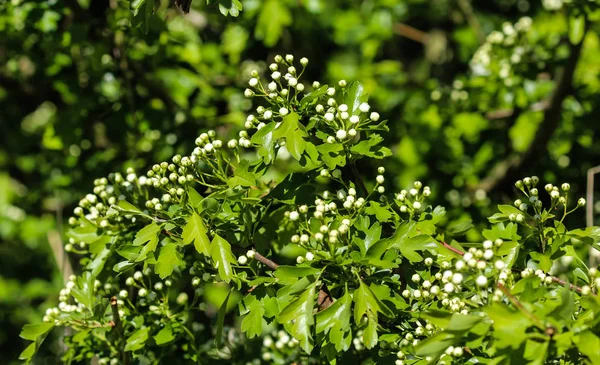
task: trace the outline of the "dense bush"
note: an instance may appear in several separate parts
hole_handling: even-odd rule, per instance
[[[445,227],[445,208],[426,203],[432,189],[418,181],[408,190],[386,193],[385,167],[378,167],[374,185],[365,183],[355,164],[358,159],[382,160],[392,154],[379,133],[388,127],[371,108],[361,84],[340,80],[337,88],[313,82],[309,93],[302,77],[309,60],[277,55],[267,77],[253,70],[244,96],[263,100],[236,139],[224,142],[213,129],[198,136],[193,153],[153,165],[147,173],[139,175],[132,169],[96,180],[94,191],[81,200],[70,221],[68,250],[82,255],[83,274],[72,277],[61,292],[59,306],[48,310],[42,324],[25,326],[22,337],[34,341],[21,357],[29,360],[48,332],[57,325],[70,327],[78,332],[66,340],[65,362],[84,361],[94,354],[105,364],[219,361],[250,363],[248,354],[261,348],[245,341],[280,328],[284,331],[276,343],[265,338],[260,362],[393,362],[397,364],[486,362],[505,363],[597,363],[600,359],[597,349],[600,303],[595,292],[600,280],[597,268],[588,268],[577,251],[586,247],[600,248],[600,228],[567,230],[562,221],[586,201],[582,198],[573,203],[569,184],[543,186],[550,198],[541,197],[539,177],[528,177],[514,184],[524,197],[509,205],[500,205],[483,234],[483,243],[460,244],[456,239],[474,226],[468,221]],[[210,290],[222,290],[214,325],[210,319]],[[282,159],[295,171],[282,178],[273,175],[272,168]],[[286,260],[284,251],[295,251],[295,263]],[[568,258],[570,263],[558,264],[560,258]]]
[[[57,304],[53,293],[62,286],[60,272],[64,272],[60,242],[64,209],[70,211],[98,177],[130,166],[138,170],[193,149],[193,137],[202,128],[214,127],[221,136],[229,138],[243,126],[251,105],[241,92],[251,70],[270,73],[264,59],[273,58],[273,50],[308,56],[312,64],[305,75],[334,84],[340,79],[361,80],[371,102],[389,122],[390,132],[382,132],[393,155],[386,160],[386,189],[398,192],[418,179],[430,182],[433,201],[446,204],[448,224],[473,218],[478,228],[469,230],[461,240],[482,242],[485,218],[495,212],[491,201],[507,201],[513,194],[512,182],[525,174],[535,174],[552,183],[567,175],[572,182],[571,194],[582,195],[585,173],[600,153],[593,141],[600,127],[591,121],[597,119],[598,59],[597,12],[594,1],[561,2],[498,1],[472,4],[467,1],[306,1],[245,1],[238,18],[224,17],[217,11],[234,16],[240,3],[224,1],[210,9],[202,1],[193,2],[190,14],[185,17],[165,2],[75,1],[9,2],[0,3],[0,104],[0,119],[4,121],[0,147],[0,236],[2,240],[0,263],[0,344],[15,352],[20,346],[14,334],[22,323],[42,318],[39,311]],[[268,178],[278,181],[295,170],[293,164],[278,161]],[[363,159],[355,162],[367,184],[376,182],[376,169]],[[221,289],[212,290],[208,311],[222,302]],[[583,218],[578,210],[564,221],[580,226]],[[54,250],[45,243],[50,237]],[[296,255],[285,250],[280,255]]]

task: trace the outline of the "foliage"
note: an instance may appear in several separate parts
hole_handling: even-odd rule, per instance
[[[370,101],[389,122],[390,132],[379,132],[394,155],[386,160],[386,189],[397,192],[419,179],[430,182],[433,200],[447,206],[445,228],[472,218],[477,227],[467,232],[464,241],[483,242],[484,218],[495,213],[491,202],[506,202],[513,195],[512,182],[525,174],[535,174],[550,182],[567,175],[572,181],[571,194],[582,195],[586,171],[600,155],[594,136],[598,135],[598,46],[597,11],[595,1],[506,1],[471,2],[460,0],[346,1],[246,0],[237,18],[225,17],[217,2],[192,1],[189,15],[183,16],[170,2],[118,1],[12,1],[0,2],[0,118],[3,129],[0,138],[0,342],[5,359],[16,358],[23,343],[16,335],[23,323],[39,321],[44,310],[58,304],[53,294],[63,285],[60,273],[65,271],[60,244],[63,210],[72,210],[96,177],[131,167],[139,170],[176,154],[191,151],[199,128],[216,128],[225,139],[243,125],[251,104],[242,97],[242,86],[252,69],[267,73],[268,65],[261,61],[277,52],[302,54],[318,65],[307,70],[307,76],[334,84],[340,79],[361,80]],[[198,323],[209,325],[228,292],[224,287],[207,286],[207,314]],[[266,178],[281,182],[296,166],[278,158]],[[377,177],[369,158],[354,161],[367,185]],[[53,330],[40,355],[55,363],[57,357],[46,352],[62,352]],[[269,353],[284,363],[290,348],[272,348]],[[563,222],[579,225],[583,215],[577,210]],[[568,65],[574,66],[572,81],[561,77]],[[235,181],[254,184],[251,175],[236,176]],[[342,161],[331,151],[330,165]],[[273,339],[286,340],[286,334],[274,332]],[[279,254],[286,257],[298,254],[286,249]],[[134,18],[132,7],[145,7]],[[225,10],[238,3],[224,0]],[[53,237],[53,250],[46,242]],[[551,100],[556,93],[565,97]],[[236,302],[233,293],[227,302]]]
[[[460,243],[457,239],[474,226],[469,221],[445,227],[445,208],[427,204],[432,190],[417,180],[412,189],[386,195],[385,167],[378,167],[374,185],[365,183],[356,168],[356,160],[369,159],[376,163],[391,155],[379,134],[387,125],[371,107],[360,83],[340,81],[336,87],[313,82],[310,88],[301,79],[309,60],[276,55],[266,77],[253,70],[245,96],[263,101],[248,118],[238,138],[223,142],[212,129],[196,138],[196,147],[189,156],[176,155],[139,176],[133,169],[96,180],[94,191],[81,200],[69,222],[67,250],[81,255],[82,274],[71,278],[61,293],[59,306],[48,311],[42,324],[25,326],[21,336],[34,341],[20,357],[29,360],[51,327],[67,326],[78,332],[69,338],[64,362],[80,361],[93,352],[104,363],[222,360],[248,362],[248,357],[236,357],[250,344],[243,339],[261,336],[273,325],[285,331],[276,344],[263,340],[264,347],[284,345],[293,350],[284,354],[284,362],[299,362],[309,354],[309,362],[338,362],[348,355],[365,361],[409,364],[482,362],[509,364],[540,363],[597,363],[600,303],[595,291],[600,282],[597,268],[587,268],[579,253],[581,246],[600,248],[600,227],[568,230],[562,221],[586,201],[582,198],[572,204],[569,184],[543,186],[550,197],[541,197],[538,176],[528,177],[514,184],[523,196],[511,205],[500,205],[483,232],[484,242]],[[198,304],[210,285],[224,288],[214,325],[207,327],[196,324],[209,310]],[[276,180],[269,177],[277,161],[286,156],[293,172]],[[225,326],[226,317],[237,322],[240,313],[242,334],[232,335],[238,326]],[[285,261],[286,249],[300,253],[293,262]],[[275,361],[276,352],[263,352],[263,361]]]

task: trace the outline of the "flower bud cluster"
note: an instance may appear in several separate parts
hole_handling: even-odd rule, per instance
[[[425,207],[424,200],[431,195],[431,189],[427,186],[423,186],[420,181],[415,181],[412,188],[409,190],[403,190],[395,196],[395,201],[399,208],[401,213],[409,213],[411,216],[418,213],[422,212]]]

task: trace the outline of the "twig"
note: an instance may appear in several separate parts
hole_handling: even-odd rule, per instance
[[[428,34],[411,26],[401,23],[397,23],[393,25],[393,30],[396,34],[400,35],[417,42],[427,45],[430,38]]]
[[[565,99],[572,91],[572,84],[574,73],[580,57],[582,48],[583,41],[588,27],[586,18],[584,29],[584,35],[578,44],[570,44],[570,54],[562,71],[558,77],[556,82],[556,86],[551,96],[548,101],[548,106],[544,111],[544,116],[542,121],[537,130],[536,136],[527,149],[523,154],[517,154],[509,156],[503,161],[497,164],[491,171],[473,190],[482,190],[489,192],[499,186],[509,186],[508,182],[515,180],[521,173],[520,169],[524,166],[529,167],[536,164],[536,162],[547,149],[547,145],[560,123],[562,115],[562,104]]]
[[[268,267],[272,270],[276,270],[277,269],[279,265],[255,251],[255,255],[254,258]]]
[[[126,353],[124,349],[125,349],[125,343],[124,332],[119,312],[118,305],[117,297],[113,296],[110,300],[111,307],[113,316],[114,327],[119,337],[119,350],[121,354],[122,363],[125,365],[129,365],[129,358]]]
[[[464,14],[467,21],[475,33],[478,39],[480,44],[484,44],[486,39],[480,23],[474,12],[470,2],[467,0],[458,0],[458,4]]]
[[[317,302],[319,306],[319,312],[326,309],[333,304],[333,300],[327,287],[324,283],[319,290]],[[259,253],[254,250],[254,259],[262,263],[268,267],[272,270],[276,270],[279,266],[278,264]],[[256,289],[256,286],[254,286],[247,291],[250,293]]]
[[[462,256],[465,254],[465,253],[457,249],[445,242],[438,242],[447,249],[453,252]]]
[[[368,196],[369,194],[365,184],[354,162],[355,161],[350,161],[349,164],[351,170],[356,182],[361,190],[365,196]]]
[[[552,276],[552,281],[559,284],[563,286],[568,286],[569,289],[576,291],[580,293],[582,292],[582,288],[573,284],[566,282],[566,281],[554,276]],[[596,293],[592,292],[590,293],[594,296],[596,296]]]
[[[497,286],[507,297],[511,302],[516,307],[523,313],[531,319],[537,327],[543,331],[545,331],[546,327],[541,320],[528,310],[519,302],[517,298],[513,296],[507,288],[498,282]]]

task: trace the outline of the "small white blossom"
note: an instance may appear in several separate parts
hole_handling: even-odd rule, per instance
[[[347,132],[344,130],[341,129],[336,132],[336,138],[339,140],[343,140],[347,138]]]
[[[364,113],[367,113],[370,109],[370,105],[367,103],[364,102],[359,105],[359,110]]]

